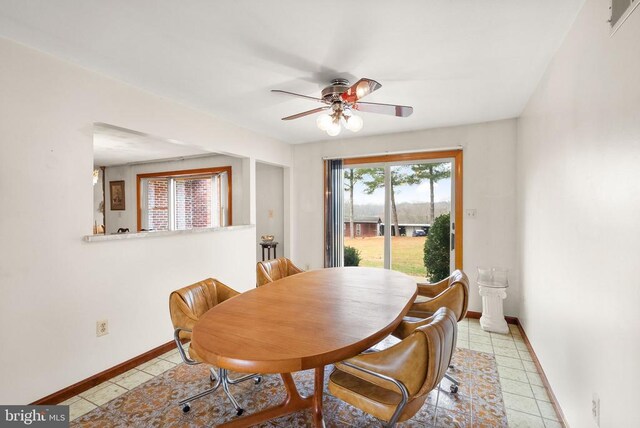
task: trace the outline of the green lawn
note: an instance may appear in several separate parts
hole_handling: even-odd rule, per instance
[[[426,237],[392,237],[392,269],[403,272],[409,275],[425,278],[426,272],[423,260],[424,255],[423,251]],[[360,252],[361,258],[360,266],[369,267],[383,267],[384,249],[384,237],[378,237],[352,238],[344,237],[344,245],[357,248]]]

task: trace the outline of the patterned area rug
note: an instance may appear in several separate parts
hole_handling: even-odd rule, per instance
[[[193,402],[191,411],[185,414],[177,404],[178,400],[206,389],[210,385],[207,365],[189,366],[181,364],[72,422],[71,427],[194,427],[214,426],[236,418],[235,411],[220,388],[213,394]],[[412,419],[397,425],[400,427],[507,427],[507,420],[500,387],[496,363],[493,355],[459,348],[453,358],[454,369],[449,372],[461,381],[458,394],[450,394],[448,380],[443,380],[439,395],[437,390],[432,391],[421,410]],[[248,414],[279,403],[286,395],[279,375],[265,375],[261,384],[255,385],[251,380],[231,387],[236,398]],[[323,401],[324,416],[327,427],[382,427],[381,422],[367,414],[331,396],[326,389],[327,379],[333,367],[327,367],[325,379],[325,393]],[[299,412],[260,425],[260,427],[309,427],[311,422],[310,414]],[[313,392],[313,370],[293,374],[298,390],[305,395]]]

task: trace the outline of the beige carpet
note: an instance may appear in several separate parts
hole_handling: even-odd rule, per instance
[[[81,417],[70,424],[75,427],[210,427],[235,418],[235,411],[227,400],[221,388],[213,394],[193,402],[191,412],[184,414],[176,402],[181,399],[205,389],[209,386],[208,365],[190,366],[181,364]],[[440,391],[437,412],[435,408],[437,391],[432,391],[422,409],[410,420],[397,425],[401,427],[432,427],[435,415],[435,427],[507,427],[507,420],[498,379],[497,366],[493,355],[459,348],[454,356],[455,369],[450,372],[461,381],[459,393],[455,395],[449,393],[449,382],[444,380]],[[284,388],[278,375],[265,375],[261,384],[257,385],[250,381],[232,387],[232,391],[246,413],[251,413],[280,402],[284,396]],[[327,427],[378,427],[382,424],[372,417],[331,396],[325,388],[323,407]],[[265,427],[308,427],[310,419],[306,413],[302,412],[274,420],[260,426]],[[294,374],[294,378],[301,393],[310,394],[313,388],[313,370]],[[332,368],[328,366],[326,372],[327,378]]]

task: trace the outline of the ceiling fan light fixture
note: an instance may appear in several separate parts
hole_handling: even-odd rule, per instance
[[[331,124],[326,130],[327,134],[330,136],[335,136],[339,135],[341,130],[341,126],[339,121],[335,121],[331,123]]]
[[[345,109],[335,108],[331,114],[326,113],[319,116],[316,121],[318,128],[326,132],[330,136],[336,136],[340,134],[342,127],[343,127],[353,132],[357,132],[361,130],[363,126],[363,121],[361,117],[354,115],[350,109]]]
[[[356,90],[356,95],[358,99],[362,98],[369,94],[371,89],[368,83],[363,81],[357,85]]]
[[[320,130],[327,131],[327,130],[331,125],[333,121],[332,117],[328,114],[324,113],[326,114],[321,114],[317,119],[316,121],[317,125]]]
[[[363,127],[363,120],[360,116],[354,115],[353,114],[346,118],[346,122],[345,127],[349,130],[353,132],[356,132],[360,131]]]
[[[346,79],[334,79],[329,86],[323,89],[320,98],[295,93],[281,90],[272,90],[272,92],[281,93],[314,101],[324,104],[325,106],[281,118],[287,121],[323,112],[316,120],[317,127],[331,136],[339,135],[342,127],[354,132],[360,131],[363,127],[363,119],[353,114],[355,110],[362,112],[384,114],[399,117],[409,117],[414,109],[410,106],[365,102],[361,102],[362,98],[379,89],[382,85],[373,79],[363,78],[351,86]]]

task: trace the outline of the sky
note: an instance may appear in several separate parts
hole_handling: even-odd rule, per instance
[[[395,197],[396,203],[411,202],[429,202],[429,183],[426,181],[418,185],[404,185],[395,187]],[[365,185],[360,182],[356,184],[354,191],[354,205],[365,204],[384,204],[384,188],[379,188],[370,195],[364,193]],[[451,180],[448,178],[434,183],[434,202],[451,201]],[[345,198],[349,197],[345,193]]]

